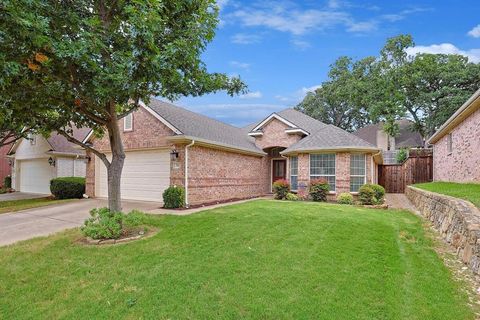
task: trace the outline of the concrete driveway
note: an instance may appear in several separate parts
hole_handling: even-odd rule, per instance
[[[25,193],[27,192],[14,192],[10,193],[0,194],[0,202],[3,201],[21,200],[28,199],[42,198],[50,196],[49,194]]]
[[[0,246],[11,244],[15,242],[32,238],[39,236],[44,236],[70,228],[78,227],[82,225],[85,219],[89,218],[89,211],[93,208],[107,206],[107,201],[99,199],[83,199],[76,201],[70,202],[63,204],[55,205],[32,209],[11,213],[0,214]],[[147,212],[160,208],[161,203],[149,202],[137,202],[123,201],[123,211],[126,212],[136,209]]]

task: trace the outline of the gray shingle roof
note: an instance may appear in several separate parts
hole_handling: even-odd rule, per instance
[[[46,139],[52,147],[52,151],[65,153],[69,153],[82,155],[86,153],[84,150],[79,148],[76,144],[70,142],[63,136],[55,132],[54,132]],[[92,130],[89,128],[79,128],[73,127],[72,136],[78,140],[83,141],[90,132]]]
[[[157,99],[152,98],[150,102],[149,107],[181,132],[181,135],[202,139],[258,153],[264,152],[255,145],[255,140],[246,134],[265,120],[249,125],[242,128],[238,128],[219,121]],[[310,133],[310,134],[285,150],[284,153],[306,150],[316,150],[342,148],[376,149],[376,147],[361,139],[337,127],[323,123],[300,112],[293,109],[284,109],[276,114],[300,128]]]
[[[406,147],[419,147],[423,146],[423,139],[420,133],[411,131],[411,129],[413,122],[407,119],[396,120],[399,126],[399,135],[395,138],[396,146],[397,148]],[[377,145],[377,131],[382,129],[383,123],[377,123],[362,128],[353,133],[355,135],[374,145]]]
[[[205,116],[157,99],[152,98],[150,102],[149,107],[180,131],[183,135],[207,140],[230,146],[235,148],[239,148],[258,153],[264,152],[256,146],[253,139],[250,138],[242,128],[236,127]]]

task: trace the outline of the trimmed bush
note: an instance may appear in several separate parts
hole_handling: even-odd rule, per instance
[[[385,190],[381,185],[375,184],[369,184],[370,187],[374,190],[375,194],[376,203],[378,204],[382,204],[384,202]]]
[[[354,199],[352,194],[348,193],[342,193],[337,197],[337,201],[339,204],[352,205],[354,204]]]
[[[272,187],[274,195],[274,198],[280,200],[284,200],[289,192],[290,192],[290,185],[288,181],[283,179],[274,182]]]
[[[287,193],[286,198],[286,200],[291,201],[298,201],[299,199],[299,198],[296,194],[292,193]]]
[[[141,224],[142,220],[140,212],[136,211],[135,210],[126,215],[121,212],[112,212],[107,208],[95,208],[90,211],[91,218],[87,219],[81,229],[82,233],[87,237],[98,240],[103,239],[118,239],[131,228],[137,227]]]
[[[163,196],[164,208],[171,209],[180,208],[185,206],[185,190],[183,187],[171,186],[163,192]]]
[[[408,158],[408,149],[406,148],[402,148],[397,152],[396,157],[396,159],[397,163],[401,164],[405,162]]]
[[[8,189],[10,189],[12,186],[12,180],[11,176],[6,176],[4,179],[4,183],[3,188]]]
[[[85,191],[85,178],[81,177],[61,177],[59,178],[55,178],[50,181],[50,192],[54,195],[56,199],[69,199],[82,198]]]
[[[311,181],[308,189],[310,198],[314,201],[320,201],[324,202],[327,201],[327,195],[329,191],[329,186],[327,180],[323,179],[317,179]]]
[[[375,192],[373,188],[369,185],[364,185],[359,188],[358,194],[359,198],[361,204],[366,205],[371,205],[376,203],[378,201],[375,197]]]

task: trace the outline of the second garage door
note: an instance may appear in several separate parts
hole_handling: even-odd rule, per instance
[[[168,150],[156,150],[154,151],[138,151],[126,152],[126,156],[122,176],[121,185],[122,199],[135,200],[154,201],[161,202],[163,191],[170,185],[170,156]],[[105,165],[97,158],[95,165],[96,179],[96,184],[95,193],[97,197],[108,197],[107,174]]]
[[[33,193],[50,194],[50,181],[54,176],[54,167],[50,166],[47,159],[43,159],[23,160],[19,162],[19,173],[20,177],[19,186],[19,191]]]

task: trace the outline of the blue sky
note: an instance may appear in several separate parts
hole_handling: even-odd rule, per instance
[[[326,1],[246,1],[224,0],[218,2],[221,8],[220,17],[221,21],[214,40],[209,45],[203,57],[210,71],[238,75],[247,83],[250,92],[246,95],[233,97],[221,93],[192,98],[183,98],[173,103],[237,126],[243,126],[267,116],[271,113],[298,104],[308,90],[313,89],[326,79],[329,65],[339,56],[346,55],[356,58],[377,54],[387,38],[407,32],[413,36],[417,47],[409,52],[456,53],[467,55],[472,61],[480,62],[480,0],[455,1],[451,0],[381,1],[348,1],[334,0]]]

